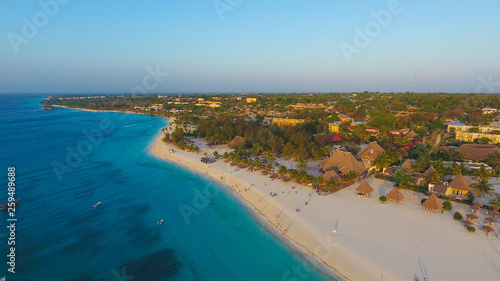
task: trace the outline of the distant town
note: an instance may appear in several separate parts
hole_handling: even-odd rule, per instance
[[[345,94],[336,93],[322,94],[246,94],[190,95],[138,95],[52,96],[42,103],[48,106],[62,106],[85,109],[130,112],[175,118],[175,127],[166,128],[164,141],[175,143],[178,148],[190,151],[199,151],[192,138],[204,138],[209,146],[227,145],[235,150],[219,155],[214,151],[214,158],[222,157],[246,168],[257,169],[304,184],[313,185],[316,190],[323,192],[336,192],[369,175],[382,179],[393,181],[398,188],[408,189],[472,205],[476,196],[493,196],[486,207],[497,209],[500,205],[500,197],[494,195],[489,179],[500,175],[500,100],[497,96],[476,94],[468,95],[452,94],[372,93],[364,92]],[[277,166],[272,164],[277,157],[295,160],[295,167]],[[310,165],[318,165],[317,169]]]

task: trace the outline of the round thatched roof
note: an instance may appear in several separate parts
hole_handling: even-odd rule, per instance
[[[482,208],[478,205],[473,205],[475,206],[471,206],[470,209],[474,211],[480,211],[481,209]]]
[[[400,202],[403,200],[404,196],[401,192],[397,187],[395,187],[386,195],[387,199],[395,201]]]
[[[373,188],[369,185],[367,181],[365,180],[364,182],[359,185],[356,189],[356,191],[364,193],[369,193],[373,192]]]
[[[443,206],[443,205],[436,195],[433,193],[432,193],[427,200],[425,200],[422,204],[423,207],[428,209],[431,210],[440,210]]]

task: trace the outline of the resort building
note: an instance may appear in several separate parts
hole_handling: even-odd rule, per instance
[[[242,145],[243,145],[243,144],[245,140],[246,139],[240,136],[235,136],[235,138],[230,142],[228,146],[232,148],[237,148]]]
[[[457,132],[455,135],[455,139],[461,141],[468,142],[472,142],[477,139],[485,138],[489,139],[489,142],[495,144],[500,143],[500,135],[494,134],[473,133],[467,132]]]
[[[252,103],[257,102],[257,98],[246,98],[246,102],[248,103]]]
[[[471,188],[465,179],[462,174],[460,174],[454,179],[450,182],[450,193],[457,196],[462,197],[467,196]]]
[[[386,151],[376,142],[371,142],[364,148],[360,151],[358,153],[358,157],[360,157],[367,167],[370,167],[372,162],[378,157],[384,153]]]
[[[486,160],[489,156],[493,154],[500,153],[500,149],[496,146],[495,145],[477,144],[464,144],[459,147],[453,150],[455,151],[464,154],[466,159],[478,161],[482,161]]]
[[[272,123],[278,126],[294,126],[296,125],[305,123],[305,120],[303,119],[297,119],[279,118],[273,118],[273,119]]]
[[[320,161],[319,163],[322,169],[325,174],[333,170],[340,176],[344,176],[351,172],[355,172],[359,175],[363,174],[367,169],[364,164],[360,162],[349,152],[339,149],[331,156],[331,157],[325,160]]]
[[[340,130],[340,126],[342,123],[338,121],[337,122],[329,123],[329,132],[334,133],[338,133]]]

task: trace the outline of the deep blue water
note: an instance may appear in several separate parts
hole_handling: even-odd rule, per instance
[[[310,265],[303,257],[287,248],[255,220],[223,186],[151,156],[147,150],[161,128],[167,125],[167,120],[151,116],[115,113],[97,113],[66,109],[42,112],[40,102],[44,97],[31,95],[15,96],[0,95],[0,175],[0,202],[7,202],[7,167],[16,167],[16,197],[22,199],[16,209],[16,274],[8,273],[7,213],[0,213],[0,254],[1,258],[0,277],[5,274],[8,280],[106,280],[110,281],[145,280],[330,280],[327,276],[314,269],[308,272]],[[192,214],[187,218],[181,214],[180,208]],[[99,201],[103,202],[96,210],[91,206]],[[165,221],[161,226],[156,223],[162,217]],[[294,273],[293,267],[299,268],[301,274]]]

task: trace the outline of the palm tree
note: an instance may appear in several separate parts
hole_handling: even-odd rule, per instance
[[[287,166],[281,165],[278,170],[278,174],[282,176],[286,175],[288,173],[288,169],[285,167]]]
[[[273,154],[269,153],[268,153],[266,157],[269,162],[271,162],[275,160],[276,160],[276,158]]]
[[[451,166],[451,171],[452,175],[456,176],[462,173],[463,169],[462,165],[466,166],[465,165],[462,161],[460,164],[457,164],[455,161]]]
[[[299,176],[299,172],[298,171],[294,169],[295,170],[289,170],[289,173],[290,177],[291,177],[297,181],[298,181]]]
[[[299,169],[306,169],[308,168],[308,164],[307,161],[303,160],[305,159],[299,158],[298,163],[297,161],[296,167]]]
[[[219,158],[220,154],[219,155],[218,151],[214,151],[213,154],[215,158]]]
[[[316,179],[317,183],[321,185],[322,184],[324,183],[324,177],[321,175],[319,175]]]
[[[265,168],[266,168],[266,170],[270,173],[274,173],[275,171],[274,167],[273,167],[272,163],[268,163]]]
[[[337,181],[335,179],[331,179],[327,181],[325,185],[326,190],[331,191],[335,191],[337,189],[338,185]]]
[[[491,179],[491,174],[486,170],[484,165],[480,165],[482,166],[473,174],[481,179],[483,179],[487,180]]]
[[[485,194],[492,195],[492,193],[494,190],[491,184],[489,184],[487,179],[481,179],[476,183],[472,184],[472,187],[476,189],[476,190],[475,194],[479,196],[484,196]]]
[[[301,169],[298,173],[298,178],[299,182],[303,182],[307,181],[307,177],[308,175],[307,171],[306,171],[302,169],[302,171]]]
[[[499,194],[495,194],[495,199],[493,199],[489,200],[489,203],[493,209],[496,209],[500,208],[500,196]]]
[[[258,169],[260,170],[261,169],[265,166],[264,165],[260,160],[258,157],[257,160],[256,158],[253,162],[253,165]]]
[[[424,172],[429,166],[430,159],[428,155],[422,155],[411,165],[412,169],[419,173]]]

